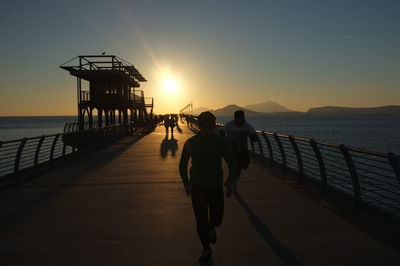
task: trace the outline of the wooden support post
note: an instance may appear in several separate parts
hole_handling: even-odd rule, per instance
[[[93,127],[93,107],[92,109],[90,106],[88,115],[89,119],[89,129],[92,129]]]
[[[98,109],[98,127],[101,128],[103,127],[103,116],[102,118],[103,114],[103,109]]]
[[[109,117],[110,111],[106,109],[104,110],[105,120],[105,125],[106,127],[110,125],[110,121]]]

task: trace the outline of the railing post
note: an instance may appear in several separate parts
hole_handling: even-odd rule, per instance
[[[55,135],[52,145],[50,153],[50,161],[53,161],[55,147],[60,135],[61,134],[56,134],[58,135]]]
[[[14,173],[17,174],[18,174],[19,170],[19,165],[22,152],[25,145],[27,141],[27,138],[23,138],[21,141],[21,142],[18,148],[15,161],[14,166]]]
[[[286,170],[287,166],[287,164],[285,152],[282,144],[278,135],[276,134],[278,133],[273,133],[274,138],[279,148],[281,156],[282,162],[282,166],[283,170]]]
[[[302,159],[300,151],[296,142],[293,136],[291,134],[289,137],[289,140],[295,152],[297,160],[298,168],[298,173],[300,181],[303,181],[304,175],[304,168]]]
[[[262,132],[261,132],[264,139],[268,147],[269,155],[270,164],[273,165],[273,152],[270,141],[267,135],[263,130]]]
[[[318,161],[320,172],[321,184],[323,193],[326,193],[327,187],[327,178],[325,165],[319,148],[315,140],[314,139],[310,139],[310,142],[309,142],[313,150]]]
[[[252,157],[256,156],[255,155],[255,149],[254,144],[250,137],[248,137],[248,138],[250,142],[251,149],[252,153]]]
[[[340,151],[341,151],[344,158],[348,167],[351,177],[353,186],[354,194],[355,205],[356,209],[359,209],[360,207],[361,196],[359,180],[357,172],[356,167],[352,159],[350,152],[349,153],[349,148],[342,144],[339,147]]]
[[[63,133],[67,133],[66,130],[69,123],[66,123],[64,126]]]
[[[67,146],[65,142],[63,143],[62,158],[65,159],[66,151],[66,146]]]
[[[0,140],[0,150],[3,144],[2,140],[1,142]],[[0,164],[1,166],[2,157],[0,157]]]
[[[391,165],[398,180],[400,183],[400,158],[395,155],[394,153],[390,152],[388,155],[388,159]]]
[[[34,166],[36,167],[38,164],[38,160],[41,147],[44,140],[46,136],[44,135],[42,135],[37,145],[34,159]]]
[[[260,138],[259,137],[257,133],[256,135],[259,148],[260,154],[261,157],[264,158],[263,148],[261,142]]]

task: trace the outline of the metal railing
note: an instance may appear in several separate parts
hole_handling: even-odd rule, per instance
[[[81,91],[80,94],[80,101],[82,102],[86,102],[90,101],[91,97],[90,99],[90,91]]]
[[[249,150],[254,154],[268,160],[271,165],[278,165],[285,171],[296,173],[301,182],[306,178],[311,179],[320,184],[322,192],[333,190],[340,192],[353,198],[355,207],[359,208],[364,205],[378,209],[400,219],[400,161],[398,156],[392,153],[386,153],[374,152],[346,146],[316,141],[312,139],[301,138],[263,131],[256,130],[257,136],[257,142],[249,142]]]
[[[66,123],[64,126],[63,132],[64,134],[74,132],[80,131],[80,123],[72,122],[70,123]],[[96,121],[94,122],[91,123],[91,124],[88,122],[83,123],[83,130],[97,129],[98,127],[98,122]]]
[[[38,169],[40,165],[51,163],[56,160],[66,158],[79,150],[66,143],[75,143],[84,142],[84,147],[89,147],[104,140],[110,140],[133,133],[135,129],[140,131],[140,128],[135,128],[134,124],[127,124],[115,125],[99,128],[95,122],[90,130],[86,122],[84,130],[79,130],[79,123],[67,123],[64,128],[64,134],[55,134],[0,142],[0,180],[6,176],[18,176],[20,172],[32,169]]]
[[[256,129],[257,138],[255,142],[249,141],[248,147],[252,154],[266,160],[270,166],[279,167],[285,172],[295,174],[301,182],[306,179],[314,181],[319,184],[322,192],[334,191],[352,198],[357,209],[363,206],[368,206],[400,220],[400,157],[393,153],[382,153],[357,148],[317,141],[313,139],[300,138]],[[218,133],[223,131],[223,124],[217,124]],[[188,117],[193,123],[197,123],[197,117]]]
[[[23,170],[37,167],[45,163],[51,162],[57,159],[63,158],[75,152],[76,150],[70,146],[67,146],[62,140],[62,134],[54,134],[50,135],[45,135],[37,137],[27,138],[0,142],[0,177],[11,175],[18,175]]]

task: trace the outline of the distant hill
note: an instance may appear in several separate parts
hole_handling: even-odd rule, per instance
[[[242,110],[247,114],[255,114],[259,113],[257,112],[243,108],[237,105],[231,104],[219,109],[214,110],[210,111],[212,112],[216,115],[233,115],[234,112],[238,110]]]
[[[199,108],[194,108],[193,110],[193,114],[197,115],[201,113],[202,112],[209,111],[212,109],[205,107],[197,107]]]
[[[359,108],[347,107],[327,106],[323,107],[311,108],[306,112],[309,114],[382,114],[389,114],[391,113],[400,114],[400,106],[392,105],[391,106],[373,107]]]
[[[281,105],[277,103],[269,101],[268,101],[260,103],[249,105],[244,106],[244,108],[257,112],[266,113],[287,112],[292,112],[292,111]]]

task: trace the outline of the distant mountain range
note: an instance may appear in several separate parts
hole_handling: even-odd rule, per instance
[[[323,107],[311,108],[307,111],[307,113],[312,114],[377,114],[382,113],[386,114],[393,113],[400,114],[400,106],[392,105],[388,106],[359,108],[347,107],[327,106]]]
[[[197,115],[201,113],[201,112],[212,111],[212,109],[205,107],[198,107],[193,109],[193,113]]]
[[[285,107],[277,103],[269,101],[260,103],[249,105],[243,107],[233,104],[228,105],[224,107],[215,110],[205,107],[199,107],[194,109],[193,112],[195,114],[199,114],[205,111],[210,111],[217,115],[225,115],[229,114],[232,115],[235,111],[239,110],[243,110],[247,114],[279,113],[304,113],[302,112],[292,111]],[[387,114],[391,113],[400,114],[400,106],[396,105],[389,105],[391,106],[371,107],[359,108],[349,107],[327,106],[311,108],[305,113],[310,114],[376,114],[374,113],[381,114],[379,113]]]
[[[219,109],[213,110],[211,111],[216,115],[232,115],[235,111],[239,110],[243,110],[246,114],[255,114],[259,113],[257,112],[243,108],[237,105],[231,104]]]
[[[258,104],[247,105],[243,107],[233,104],[231,104],[221,108],[213,110],[209,108],[205,107],[199,107],[194,109],[193,112],[194,114],[198,114],[205,111],[210,111],[218,115],[232,114],[236,111],[238,110],[242,110],[247,114],[269,113],[284,112],[292,112],[292,111],[281,105],[277,103],[269,101],[265,101],[267,102],[258,103]]]
[[[281,105],[277,103],[269,101],[265,101],[267,102],[258,103],[258,104],[247,105],[242,108],[245,108],[256,112],[267,113],[286,112],[292,112],[292,111]]]

